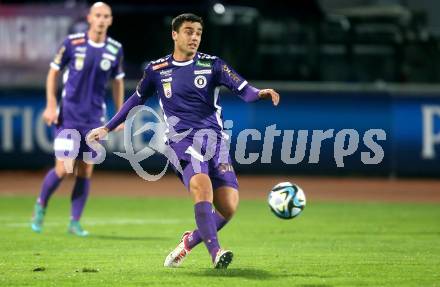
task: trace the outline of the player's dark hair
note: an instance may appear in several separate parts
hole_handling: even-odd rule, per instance
[[[175,17],[172,21],[172,30],[177,32],[184,22],[197,22],[201,24],[201,25],[203,29],[203,20],[201,17],[191,13],[185,13]]]

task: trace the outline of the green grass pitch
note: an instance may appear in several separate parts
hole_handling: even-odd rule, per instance
[[[21,197],[1,196],[0,201],[0,286],[240,286],[440,286],[440,204],[339,203],[309,202],[303,214],[292,220],[281,220],[272,215],[264,200],[242,200],[237,216],[219,233],[222,247],[231,249],[235,256],[228,270],[213,270],[204,245],[198,245],[180,268],[168,269],[162,266],[165,256],[177,243],[182,232],[194,227],[192,204],[189,199],[102,197],[92,197],[89,201],[83,219],[83,226],[92,233],[89,238],[76,238],[66,233],[69,214],[69,198],[55,196],[50,204],[43,234],[35,234],[28,228],[34,197]]]

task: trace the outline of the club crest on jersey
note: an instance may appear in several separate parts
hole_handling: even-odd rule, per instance
[[[195,76],[194,83],[197,88],[204,88],[206,86],[207,82],[207,80],[205,76],[201,75],[200,75],[196,77]]]
[[[172,94],[171,86],[171,82],[166,82],[162,84],[163,86],[164,94],[166,98],[171,98]]]
[[[78,70],[82,70],[84,66],[84,58],[86,58],[82,55],[76,55],[75,62],[75,69]]]
[[[102,59],[100,63],[100,68],[104,71],[108,71],[110,69],[111,65],[111,64],[110,60],[106,59]]]

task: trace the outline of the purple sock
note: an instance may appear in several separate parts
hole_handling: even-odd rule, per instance
[[[199,202],[195,205],[195,218],[198,229],[201,236],[213,260],[214,260],[217,252],[220,248],[217,237],[217,230],[213,215],[212,208],[212,203],[205,201]]]
[[[57,188],[62,180],[62,178],[59,178],[56,173],[54,169],[51,169],[46,175],[43,181],[43,182],[40,194],[37,200],[37,201],[41,206],[46,207],[50,198],[53,193]]]
[[[71,198],[72,207],[71,212],[71,219],[74,220],[78,221],[80,218],[84,208],[86,201],[88,197],[90,185],[90,180],[89,178],[85,178],[77,177],[76,180],[73,190]]]
[[[189,237],[187,237],[187,241],[185,242],[186,246],[190,248],[191,249],[203,241],[203,240],[200,233],[198,229],[195,229]],[[228,221],[223,218],[217,211],[214,211],[214,213],[212,213],[212,215],[216,224],[216,227],[217,231],[221,230],[227,223]]]

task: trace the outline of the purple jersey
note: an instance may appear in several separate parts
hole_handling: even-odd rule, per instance
[[[109,78],[119,79],[124,77],[123,64],[123,54],[122,45],[108,36],[103,43],[96,43],[90,40],[85,33],[79,33],[68,36],[64,41],[54,59],[51,63],[51,67],[58,70],[66,68],[63,78],[64,88],[62,92],[62,101],[60,106],[59,121],[64,125],[99,126],[105,121],[105,103],[106,85]]]
[[[170,117],[177,117],[179,120],[177,124],[171,124],[175,132],[179,133],[192,128],[195,130],[206,129],[210,129],[220,134],[223,128],[222,117],[222,110],[219,100],[219,86],[225,86],[239,96],[243,96],[245,91],[250,88],[255,89],[248,85],[247,81],[240,76],[222,60],[216,56],[212,56],[198,52],[193,59],[185,62],[179,62],[174,60],[171,55],[152,62],[145,69],[143,79],[139,82],[136,92],[139,97],[145,98],[150,96],[154,92],[158,93],[160,106],[163,108],[165,122],[170,126]],[[168,138],[172,138],[173,134],[168,133]]]

